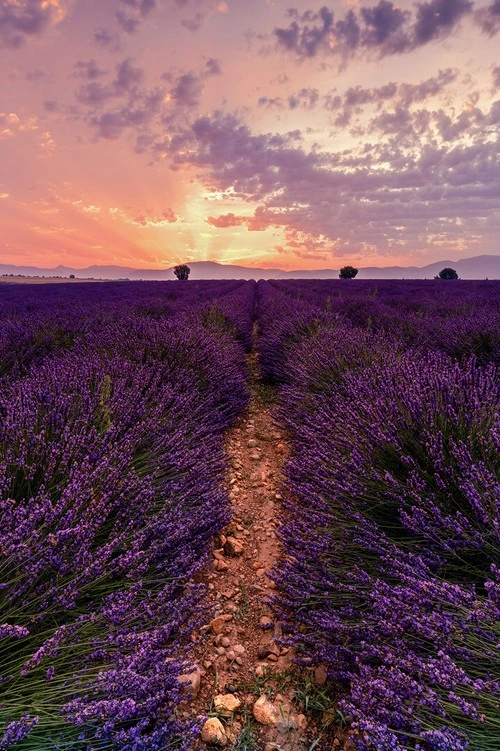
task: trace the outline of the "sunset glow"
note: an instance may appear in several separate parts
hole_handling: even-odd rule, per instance
[[[177,263],[201,260],[283,269],[338,267],[347,262],[359,265],[424,265],[433,261],[497,253],[500,228],[500,174],[498,147],[500,125],[499,0],[358,0],[333,0],[325,5],[299,0],[0,0],[1,97],[0,102],[0,262],[43,267],[112,264],[141,268],[165,268]]]

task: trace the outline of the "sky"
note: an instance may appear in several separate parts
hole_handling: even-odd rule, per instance
[[[0,0],[0,262],[43,267],[117,264],[137,268],[166,268],[176,263],[206,260],[260,267],[291,269],[337,268],[347,263],[359,266],[418,265],[499,252],[500,222],[500,0],[377,0],[333,0],[327,4],[297,0]]]

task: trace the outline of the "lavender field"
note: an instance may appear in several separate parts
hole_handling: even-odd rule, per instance
[[[351,730],[351,740],[360,751],[496,751],[500,746],[500,511],[499,449],[500,282],[382,282],[340,281],[164,282],[0,286],[0,750],[154,751],[191,748],[200,724],[178,710],[185,693],[178,677],[191,669],[192,633],[209,620],[203,576],[216,536],[230,521],[232,507],[223,483],[227,465],[223,440],[249,403],[247,353],[258,351],[262,383],[276,387],[275,419],[287,430],[290,454],[285,466],[284,509],[280,534],[285,553],[275,572],[274,612],[283,626],[283,639],[304,668],[325,665],[328,689],[337,697],[337,715]]]

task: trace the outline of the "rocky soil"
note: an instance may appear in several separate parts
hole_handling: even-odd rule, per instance
[[[206,574],[210,601],[215,607],[215,617],[194,635],[197,670],[186,678],[186,717],[205,718],[200,736],[192,750],[220,748],[243,751],[307,751],[313,747],[318,751],[350,747],[335,722],[333,703],[324,694],[325,675],[321,665],[303,672],[293,666],[293,655],[289,648],[280,646],[281,626],[274,619],[268,601],[276,587],[270,575],[280,555],[280,544],[276,534],[281,510],[281,469],[287,453],[286,437],[273,420],[269,394],[259,381],[257,355],[249,356],[250,383],[252,398],[246,414],[228,436],[226,447],[229,459],[227,487],[233,506],[233,521],[214,541],[213,562]],[[313,716],[308,711],[312,705],[316,710]]]

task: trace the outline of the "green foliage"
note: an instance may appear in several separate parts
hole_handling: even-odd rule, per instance
[[[358,273],[358,269],[357,269],[350,265],[348,265],[341,268],[339,274],[339,279],[351,279],[355,278]]]
[[[459,278],[457,273],[455,269],[448,267],[444,267],[439,273],[438,278],[440,279],[451,280],[455,280]]]
[[[174,267],[174,273],[178,280],[188,280],[190,272],[190,268],[186,264],[182,264]]]

